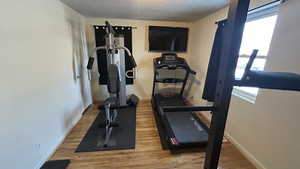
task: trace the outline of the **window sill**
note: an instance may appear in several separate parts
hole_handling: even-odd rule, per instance
[[[254,104],[255,104],[256,99],[256,95],[254,95],[250,93],[235,87],[234,87],[232,92],[232,96],[233,95],[241,99],[251,103]]]

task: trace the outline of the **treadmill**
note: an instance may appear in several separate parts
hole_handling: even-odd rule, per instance
[[[187,109],[180,111],[164,111],[169,107],[187,107],[189,105],[184,96],[187,89],[188,89],[187,84],[190,77],[195,75],[197,73],[191,69],[184,58],[179,57],[173,53],[165,53],[160,57],[153,59],[154,71],[154,77],[151,103],[154,110],[155,118],[163,149],[168,149],[172,150],[176,149],[192,147],[201,147],[205,146],[208,140],[208,128],[194,112]],[[170,88],[164,90],[159,86],[176,85],[176,87]]]

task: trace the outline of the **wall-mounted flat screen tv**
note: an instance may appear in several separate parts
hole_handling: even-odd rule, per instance
[[[188,34],[189,30],[188,28],[170,27],[153,26],[149,26],[149,51],[154,52],[185,52],[187,51],[188,39]]]

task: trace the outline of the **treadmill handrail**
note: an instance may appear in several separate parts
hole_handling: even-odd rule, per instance
[[[162,68],[172,69],[176,69],[180,68],[187,69],[187,67],[186,66],[181,64],[179,65],[171,65],[165,64],[161,64],[155,67],[158,69],[164,69]]]
[[[165,69],[163,68],[168,69],[179,69],[181,68],[187,70],[188,73],[189,71],[189,73],[194,75],[197,73],[188,66],[182,64],[174,66],[174,67],[171,66],[166,64],[162,64],[154,67],[157,69]]]
[[[182,112],[187,111],[215,111],[216,109],[216,107],[214,106],[166,106],[162,107],[163,111],[166,112],[179,112],[184,111]]]
[[[196,75],[196,72],[193,70],[189,68],[189,72],[194,75]]]
[[[162,78],[160,79],[155,79],[155,82],[162,83],[184,83],[184,79],[176,78]]]

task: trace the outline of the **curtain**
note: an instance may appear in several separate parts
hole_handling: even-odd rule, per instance
[[[227,20],[225,20],[217,22],[218,26],[218,27],[216,32],[212,50],[209,62],[206,78],[205,84],[203,92],[202,98],[208,101],[213,102],[215,99],[215,93],[216,89],[217,81],[219,70],[220,64],[221,48],[223,33],[226,21]]]

